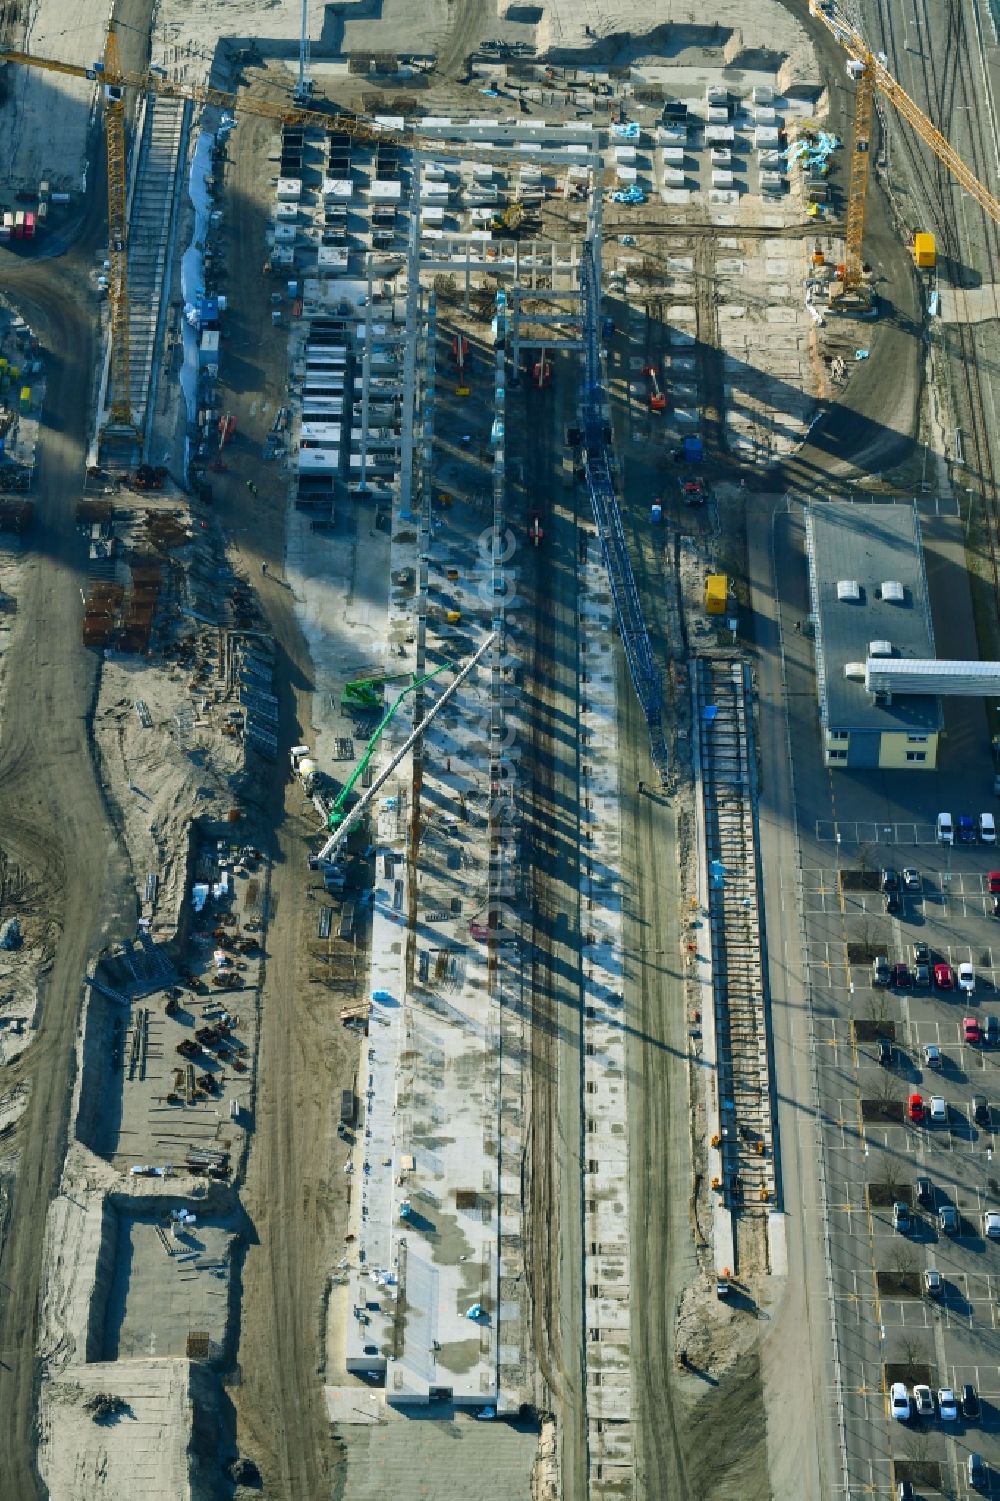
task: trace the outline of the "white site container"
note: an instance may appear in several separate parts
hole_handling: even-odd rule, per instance
[[[327,474],[336,472],[340,466],[340,448],[320,448],[299,449],[297,459],[298,473]]]
[[[279,222],[275,225],[274,234],[276,245],[293,246],[296,238],[297,229],[294,223]]]
[[[686,146],[688,133],[685,125],[671,125],[662,127],[658,131],[658,140],[666,146]]]
[[[729,120],[729,113],[728,108],[721,106],[709,105],[706,112],[706,117],[709,124],[723,124]]]
[[[494,168],[492,164],[488,163],[474,163],[472,169],[473,178],[477,181],[483,183],[488,183],[492,181],[494,173]]]
[[[637,153],[635,148],[631,146],[619,146],[614,148],[614,155],[615,161],[619,163],[630,164],[635,162]]]
[[[683,170],[676,167],[669,166],[664,168],[663,176],[664,186],[674,188],[682,188],[685,184],[685,174]]]
[[[348,263],[349,253],[347,247],[335,246],[321,246],[317,247],[317,265],[327,270],[334,271],[346,270]]]
[[[444,209],[440,207],[422,203],[420,205],[420,217],[422,224],[428,224],[433,225],[442,223],[444,218]]]
[[[618,181],[626,183],[634,183],[637,178],[637,168],[621,165],[616,168],[616,176]]]
[[[759,175],[759,184],[762,191],[773,193],[782,193],[784,185],[784,179],[781,173],[773,171],[761,171]]]
[[[708,125],[705,130],[705,142],[708,146],[733,143],[735,136],[734,126],[729,125]]]
[[[303,421],[300,430],[300,439],[319,443],[322,447],[338,447],[341,439],[341,425],[322,421]]]
[[[332,198],[339,201],[347,201],[353,197],[354,189],[354,183],[352,179],[337,179],[325,177],[323,182],[322,193],[325,198]]]
[[[661,153],[663,162],[666,165],[683,166],[685,153],[683,147],[664,147]]]
[[[773,148],[779,144],[779,132],[777,126],[757,126],[754,133],[754,143],[758,150],[762,148]]]
[[[302,193],[302,181],[299,179],[278,177],[276,188],[276,195],[279,201],[295,201],[301,199]]]
[[[752,92],[752,99],[755,104],[772,104],[774,100],[774,90],[772,86],[766,85],[754,85]]]
[[[710,159],[713,167],[730,167],[732,160],[732,152],[730,148],[726,147],[712,147],[710,154]]]
[[[728,97],[727,89],[725,85],[717,84],[707,84],[705,92],[706,103],[710,105],[726,105]]]
[[[402,184],[397,180],[375,180],[370,183],[369,194],[370,200],[380,202],[391,201],[395,202],[401,200],[402,190]]]
[[[776,123],[777,118],[775,109],[771,106],[757,106],[754,110],[754,120],[757,125],[772,125]]]
[[[292,221],[297,220],[299,208],[297,202],[291,201],[287,202],[283,201],[279,201],[276,205],[275,212],[275,216],[277,220]]]
[[[734,181],[734,175],[732,171],[721,169],[713,169],[711,175],[711,183],[713,188],[726,189],[732,188]]]

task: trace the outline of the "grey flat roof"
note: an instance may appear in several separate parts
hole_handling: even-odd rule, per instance
[[[914,505],[828,502],[806,506],[806,520],[811,604],[816,634],[816,661],[821,713],[827,729],[935,734],[944,722],[939,698],[911,695],[894,696],[890,705],[877,703],[861,681],[845,678],[844,668],[847,663],[863,663],[870,655],[871,642],[890,641],[894,658],[927,659],[936,656],[917,513]],[[882,598],[882,584],[893,581],[903,584],[905,598],[899,603]],[[855,601],[838,598],[838,581],[857,581],[861,598]]]

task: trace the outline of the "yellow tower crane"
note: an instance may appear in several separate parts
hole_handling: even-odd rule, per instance
[[[1000,202],[978,179],[947,140],[889,72],[882,54],[875,54],[852,25],[839,14],[829,0],[810,0],[810,13],[820,19],[848,55],[847,72],[856,84],[853,142],[849,174],[848,203],[843,281],[845,298],[863,298],[865,289],[862,258],[874,93],[877,89],[909,124],[956,179],[994,221],[1000,224]]]
[[[125,102],[127,89],[173,99],[184,99],[237,113],[244,112],[271,119],[283,125],[299,125],[370,142],[424,151],[439,157],[496,162],[506,156],[522,165],[532,159],[531,151],[516,152],[449,143],[408,130],[396,130],[354,113],[329,113],[295,106],[254,94],[237,94],[207,86],[179,83],[158,72],[135,73],[122,68],[116,33],[116,22],[110,22],[103,60],[87,66],[10,49],[0,49],[0,61],[45,70],[101,84],[104,92],[110,263],[111,361],[108,402],[109,420],[101,436],[107,439],[118,435],[135,440],[141,436],[139,415],[132,411],[130,394],[127,185],[126,178]]]

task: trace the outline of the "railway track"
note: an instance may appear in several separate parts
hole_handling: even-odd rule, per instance
[[[946,169],[905,125],[893,138],[900,142],[918,207],[925,212],[937,238],[939,263],[952,267],[953,289],[961,316],[953,326],[952,354],[958,367],[955,416],[971,442],[972,452],[960,456],[979,486],[995,596],[1000,603],[1000,519],[996,473],[985,398],[984,357],[969,317],[962,239],[956,224],[959,213],[968,213],[966,222],[981,232],[986,280],[989,266],[1000,263],[1000,229],[977,204],[966,200]],[[957,133],[972,144],[957,143],[975,174],[988,183],[995,177],[995,157],[988,139],[982,106],[970,83],[976,38],[970,37],[963,0],[914,0],[913,18],[917,21],[916,48],[902,46],[892,22],[889,0],[876,0],[878,48],[885,52],[891,72],[903,81],[900,69],[904,56],[917,59],[915,67],[922,84],[924,110],[954,143],[959,117],[966,116],[965,128]],[[931,26],[931,4],[938,19],[934,31]],[[937,50],[936,37],[944,35],[944,45]]]

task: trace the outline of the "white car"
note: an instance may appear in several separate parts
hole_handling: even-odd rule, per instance
[[[976,986],[975,970],[972,964],[964,961],[957,966],[957,981],[959,989],[969,994],[974,993]]]
[[[935,1411],[933,1394],[929,1386],[922,1384],[916,1384],[913,1390],[913,1396],[916,1414],[921,1417],[933,1417]]]
[[[948,1111],[946,1103],[943,1097],[937,1096],[932,1096],[929,1103],[929,1118],[932,1123],[943,1123],[947,1122],[948,1116]]]
[[[1000,1213],[993,1211],[985,1211],[982,1218],[983,1232],[986,1238],[995,1239],[1000,1239]]]
[[[940,1068],[942,1064],[942,1058],[940,1048],[937,1044],[926,1044],[923,1049],[923,1053],[925,1066],[932,1068]]]
[[[940,1388],[937,1393],[940,1418],[945,1422],[956,1422],[958,1417],[958,1407],[954,1391],[948,1388]]]
[[[901,1382],[895,1382],[890,1389],[890,1404],[892,1416],[898,1420],[904,1422],[909,1420],[911,1416],[911,1402],[905,1384]]]

